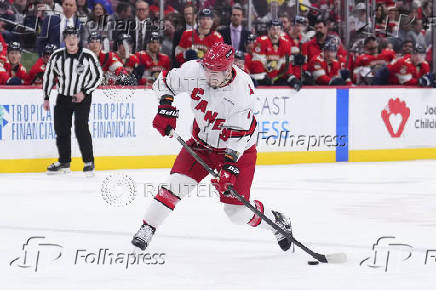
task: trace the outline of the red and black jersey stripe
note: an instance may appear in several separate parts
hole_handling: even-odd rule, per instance
[[[252,136],[255,131],[257,124],[255,117],[253,117],[253,119],[249,129],[247,130],[239,130],[228,128],[227,129],[227,136],[230,138],[240,138],[246,136]]]
[[[157,195],[156,195],[154,199],[162,204],[166,207],[170,209],[170,210],[174,210],[175,207],[177,203],[181,200],[180,197],[179,197],[175,195],[169,190],[163,187],[162,186]]]

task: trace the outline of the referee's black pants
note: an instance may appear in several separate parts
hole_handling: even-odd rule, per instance
[[[72,103],[72,97],[58,94],[54,109],[54,128],[56,135],[56,143],[59,154],[59,162],[64,163],[71,162],[71,137],[72,117],[74,112],[74,120],[75,132],[82,156],[83,162],[94,162],[92,139],[89,129],[89,124],[88,126],[90,108],[92,100],[92,95],[87,95],[81,103]]]

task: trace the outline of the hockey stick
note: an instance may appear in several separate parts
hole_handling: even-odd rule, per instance
[[[347,259],[345,253],[337,253],[325,255],[315,252],[310,249],[294,238],[293,235],[288,233],[281,228],[275,223],[262,213],[253,206],[245,199],[230,185],[227,189],[230,191],[233,196],[234,196],[254,213],[258,216],[269,225],[290,240],[297,246],[307,253],[320,262],[325,263],[345,263]],[[175,136],[178,142],[190,153],[192,157],[208,171],[213,177],[217,178],[218,174],[211,168],[196,154],[192,148],[188,146],[181,136],[180,136],[172,129],[169,136]]]

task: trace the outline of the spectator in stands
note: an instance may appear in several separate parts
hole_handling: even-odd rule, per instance
[[[433,12],[432,11],[432,6],[433,4],[431,0],[427,0],[422,2],[422,6],[419,8],[418,9],[418,19],[422,19],[423,20],[423,24],[426,30],[427,29],[432,29],[428,26],[431,25],[435,25],[435,19],[431,20]]]
[[[139,84],[150,85],[156,80],[160,72],[164,70],[170,71],[170,60],[169,56],[160,52],[161,44],[161,38],[158,32],[152,32],[150,41],[147,46],[147,51],[141,51],[136,54],[139,60],[140,65],[144,67],[145,73],[139,81]]]
[[[111,0],[88,0],[88,7],[92,10],[94,10],[94,8],[97,3],[101,4],[104,8],[108,15],[112,15],[113,13]]]
[[[392,4],[387,6],[388,15],[387,16],[388,20],[386,29],[386,33],[387,31],[389,36],[389,34],[393,35],[397,35],[397,34],[399,27],[399,12],[395,5],[396,4]]]
[[[46,7],[44,10],[46,11],[47,15],[63,14],[64,12],[62,5],[61,5],[53,0],[44,0],[45,5],[46,3]]]
[[[231,21],[230,25],[218,31],[223,37],[224,42],[233,47],[235,51],[238,50],[245,52],[246,51],[245,44],[250,33],[249,31],[242,26],[243,12],[242,8],[240,4],[235,4],[232,8]]]
[[[383,4],[377,4],[376,8],[375,21],[376,28],[378,28],[380,29],[386,25],[386,14],[385,9]]]
[[[77,15],[79,19],[82,24],[86,24],[91,15],[91,11],[88,7],[87,0],[77,0]]]
[[[426,47],[426,43],[424,35],[425,31],[423,29],[422,22],[423,21],[419,19],[415,19],[412,23],[412,28],[407,34],[406,39],[412,40],[415,44],[416,45],[424,47]]]
[[[46,14],[44,10],[46,6],[43,1],[44,0],[39,0],[34,3],[34,4],[29,6],[28,14],[25,17],[23,21],[23,25],[30,29],[24,29],[24,31],[28,31],[35,30],[35,34],[40,32],[42,28],[42,24]]]
[[[38,55],[39,53],[40,57],[43,53],[43,49],[46,44],[53,44],[58,47],[65,47],[65,43],[63,39],[63,33],[64,29],[68,26],[72,26],[80,30],[80,37],[83,38],[84,32],[78,17],[75,14],[77,10],[76,1],[74,0],[63,0],[62,5],[63,13],[59,15],[51,15],[45,18],[43,25],[42,30],[37,40]]]
[[[322,52],[317,56],[312,58],[308,64],[308,68],[309,72],[311,72],[313,79],[317,85],[351,85],[350,72],[347,70],[341,70],[341,65],[337,58],[337,53],[339,45],[335,38],[329,38],[324,44]]]
[[[97,2],[95,4],[88,22],[86,24],[86,35],[90,35],[90,33],[95,31],[99,32],[103,39],[109,41],[112,41],[112,33],[110,33],[111,24],[110,17],[107,13],[106,9],[101,3]],[[104,46],[105,50],[110,50],[108,42]]]
[[[160,0],[151,0],[149,1],[150,5],[150,13],[152,17],[156,19],[159,18],[160,8]],[[164,16],[167,16],[172,13],[178,13],[178,12],[168,1],[164,1]]]
[[[3,33],[5,33],[5,23],[4,21],[0,21],[0,56],[5,56],[7,52],[7,42],[4,40]],[[7,14],[9,10],[9,2],[5,1],[1,2],[0,3],[0,15],[1,17],[5,17]]]
[[[8,45],[7,58],[8,62],[5,63],[4,66],[5,69],[8,74],[8,78],[6,82],[7,85],[23,85],[27,77],[27,73],[25,67],[21,63],[21,46],[19,42],[13,42]]]
[[[43,76],[44,73],[50,56],[56,50],[56,46],[52,44],[47,44],[44,48],[43,52],[43,56],[39,58],[36,62],[32,67],[27,76],[26,83],[28,85],[40,85],[42,84]]]
[[[181,39],[175,50],[176,58],[178,63],[182,64],[186,61],[203,57],[206,52],[214,43],[219,42],[223,42],[223,39],[220,33],[212,30],[213,21],[214,15],[213,11],[209,9],[202,9],[199,13],[198,17],[199,21],[199,25],[198,29],[194,30],[188,30],[183,32]]]
[[[294,75],[293,67],[290,62],[290,43],[282,35],[282,23],[278,20],[271,20],[268,26],[268,35],[257,37],[254,46],[254,50],[250,70],[252,78],[256,81],[254,85],[288,85],[294,88],[298,91],[301,87],[301,84],[298,79]]]
[[[145,70],[139,66],[139,60],[136,54],[133,53],[133,41],[131,36],[127,34],[120,34],[116,40],[116,51],[115,55],[118,59],[123,65],[125,70],[130,74],[134,76],[136,80],[136,85],[141,78]]]
[[[135,23],[135,29],[131,33],[132,37],[134,41],[134,51],[137,52],[145,49],[145,45],[150,37],[149,24],[150,22],[146,23],[149,16],[149,4],[142,0],[138,0],[135,5],[136,12]]]
[[[173,41],[175,33],[175,28],[173,22],[170,17],[169,19],[168,16],[164,21],[164,37],[162,41],[162,44],[161,49],[162,53],[166,54],[170,56],[172,54],[173,50]]]
[[[359,30],[362,27],[366,25],[366,7],[365,3],[357,3],[357,4],[353,9],[353,15],[350,16],[348,22],[349,27],[351,32]]]
[[[132,6],[128,3],[123,2],[119,2],[117,6],[116,11],[115,20],[126,20],[131,18],[132,16]]]
[[[183,10],[184,20],[184,22],[183,27],[175,32],[173,40],[173,47],[171,57],[173,61],[173,66],[178,67],[182,64],[178,63],[175,57],[175,50],[180,41],[182,34],[187,30],[197,29],[196,20],[196,12],[192,3],[187,3]]]
[[[18,41],[18,37],[17,36],[13,31],[15,27],[16,26],[12,24],[14,23],[18,23],[19,21],[18,17],[14,14],[16,13],[9,2],[10,1],[1,1],[0,4],[0,17],[5,20],[0,21],[0,29],[6,42],[8,43]]]
[[[15,21],[18,23],[22,23],[23,20],[25,16],[26,4],[27,1],[25,0],[16,0],[12,1],[12,6],[11,6],[13,13],[14,11]]]

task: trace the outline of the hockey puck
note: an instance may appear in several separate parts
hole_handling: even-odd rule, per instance
[[[306,262],[309,264],[307,265],[318,265],[319,263],[319,261],[313,260],[311,261]]]

